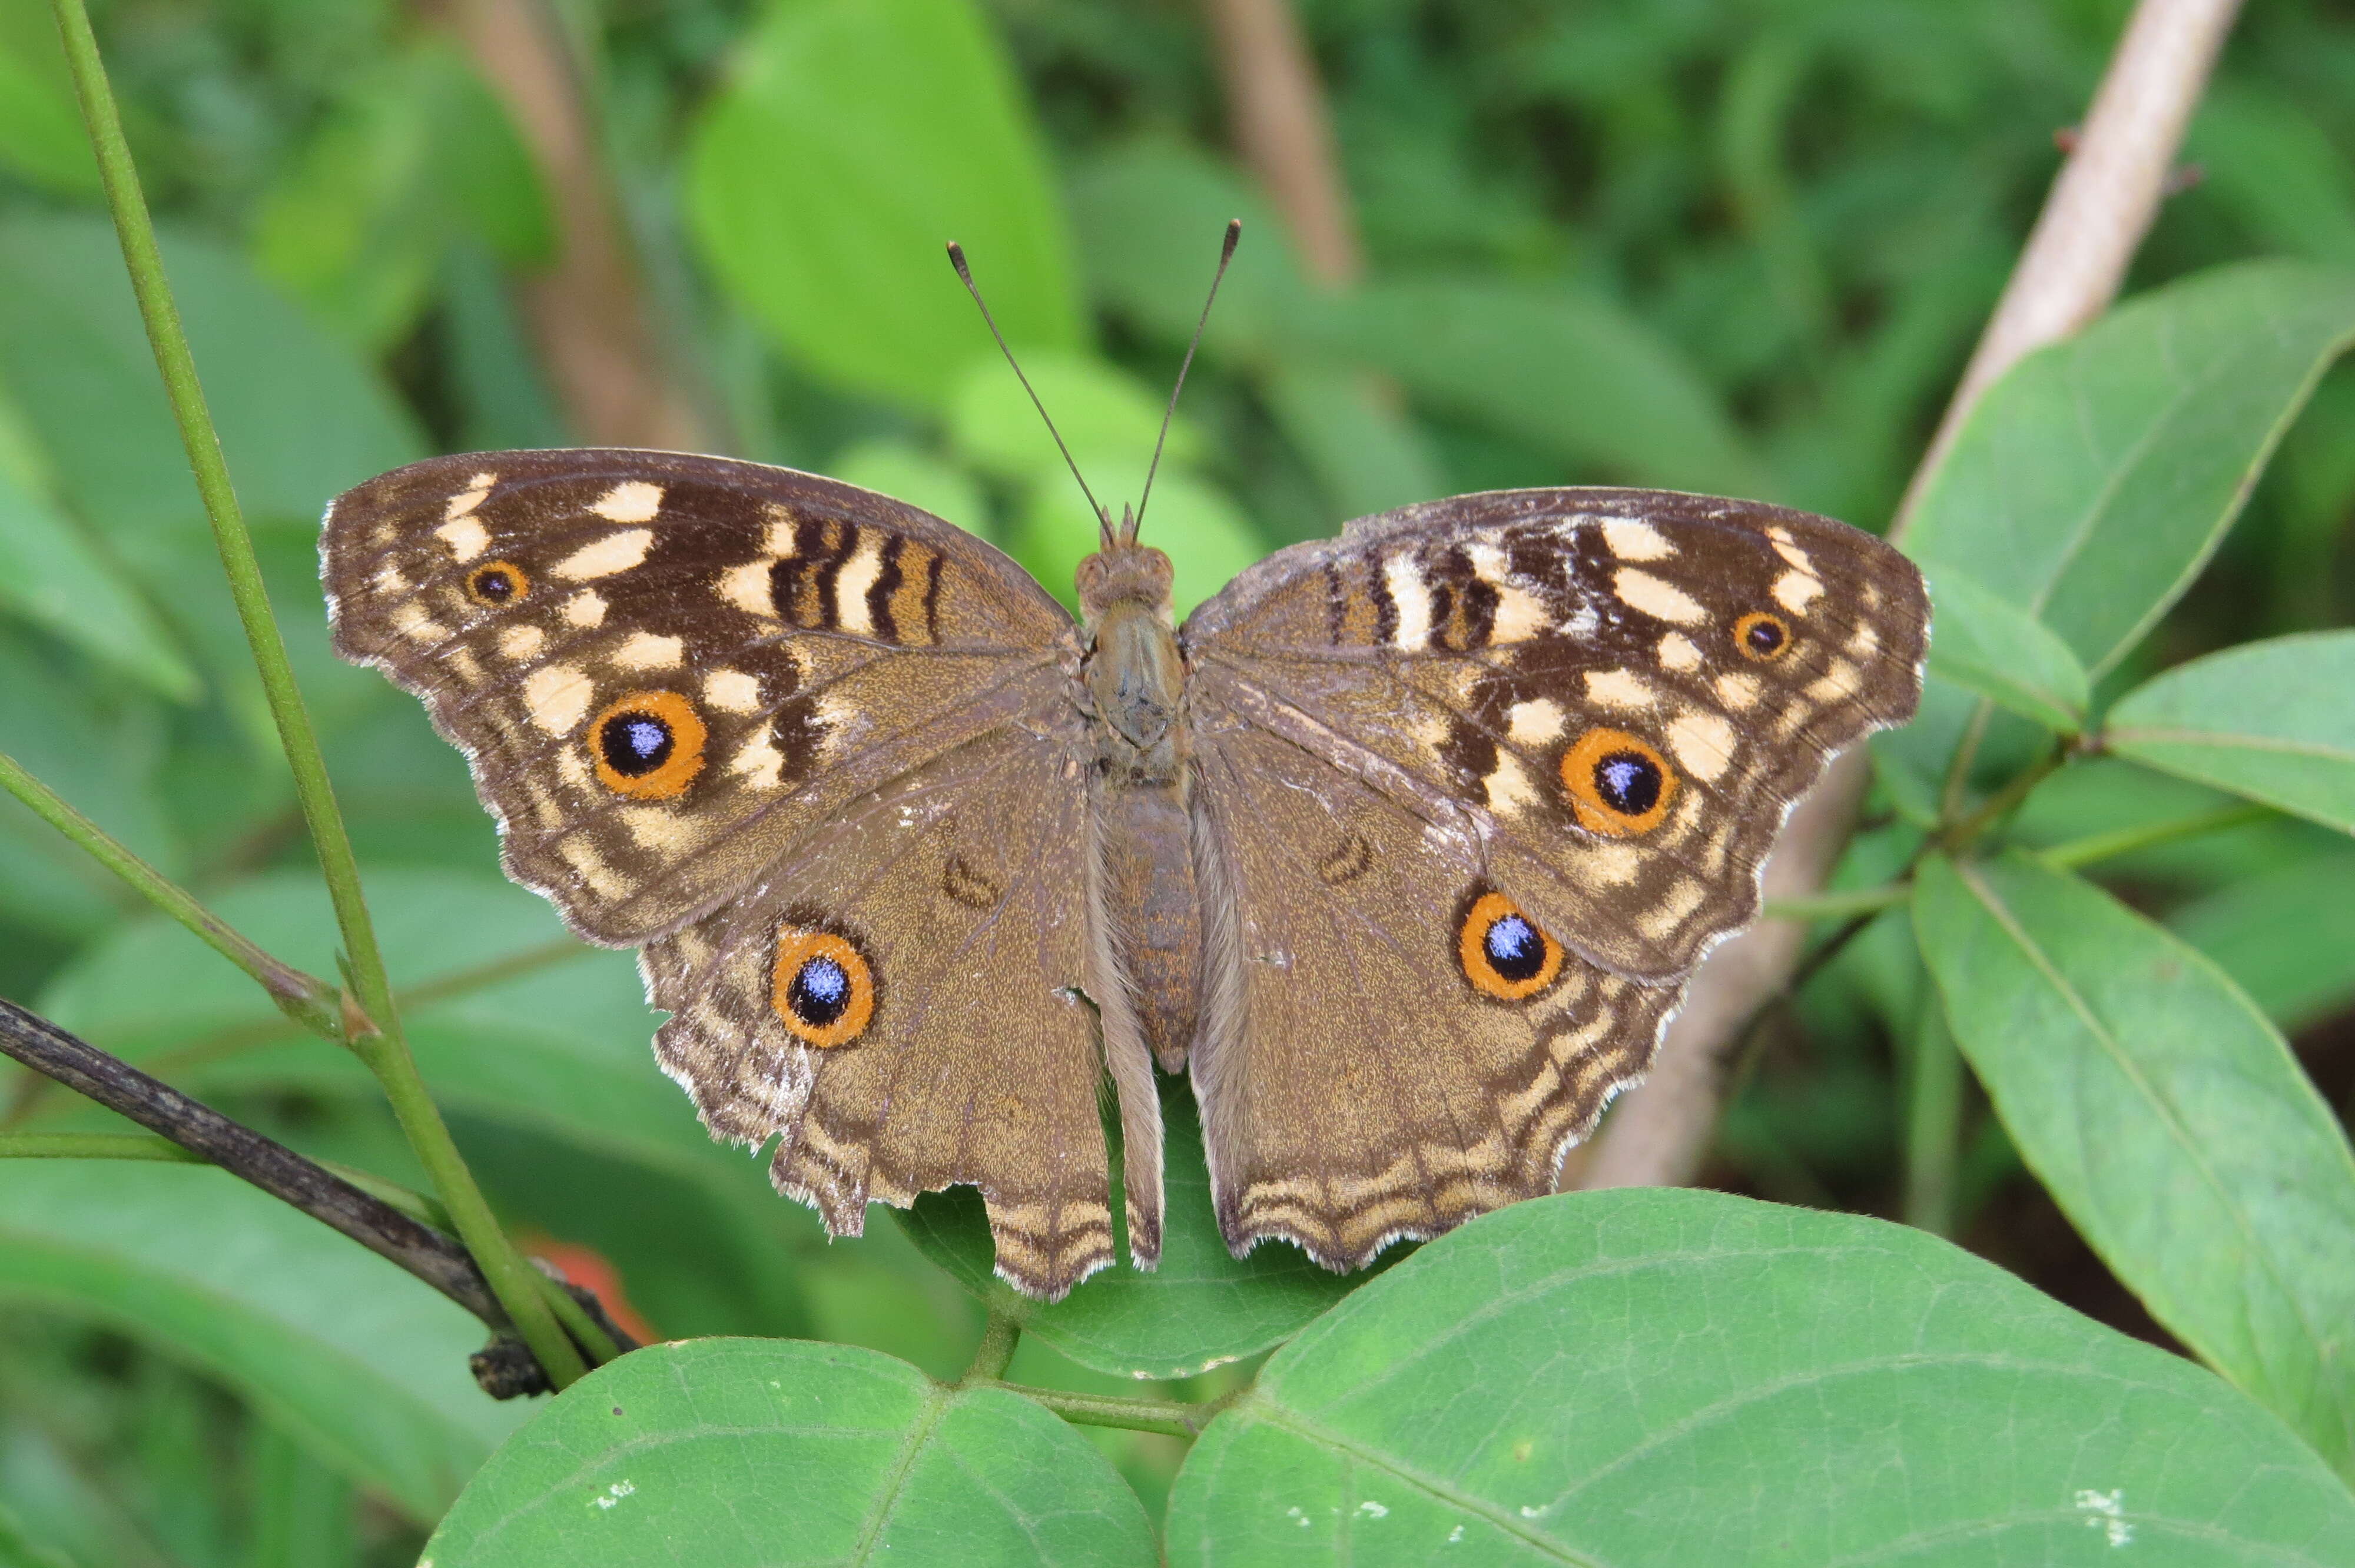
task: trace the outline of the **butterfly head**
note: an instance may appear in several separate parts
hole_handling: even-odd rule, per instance
[[[1076,588],[1088,627],[1098,626],[1115,604],[1135,603],[1165,619],[1171,610],[1173,569],[1168,556],[1158,549],[1124,539],[1082,560],[1076,571]]]

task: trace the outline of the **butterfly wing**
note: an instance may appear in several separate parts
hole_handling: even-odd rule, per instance
[[[613,946],[642,946],[651,1001],[674,1014],[657,1036],[658,1059],[688,1090],[714,1134],[753,1143],[782,1134],[772,1176],[843,1234],[859,1230],[865,1202],[970,1181],[986,1196],[1007,1276],[1032,1294],[1057,1294],[1110,1255],[1093,1024],[1074,997],[1085,980],[1082,726],[1068,694],[1079,649],[1071,617],[1011,561],[984,543],[902,503],[816,476],[727,460],[628,450],[562,450],[437,458],[368,481],[329,509],[322,554],[339,653],[388,669],[468,756],[481,796],[500,821],[508,873],[549,897],[581,935]]]
[[[1194,1063],[1218,1199],[1231,1245],[1286,1234],[1337,1267],[1360,1265],[1390,1236],[1433,1234],[1500,1202],[1548,1190],[1558,1157],[1615,1088],[1641,1072],[1689,972],[1710,943],[1755,916],[1758,871],[1785,814],[1834,752],[1913,713],[1927,636],[1927,604],[1915,569],[1884,544],[1828,519],[1750,503],[1652,492],[1572,490],[1469,495],[1359,522],[1337,539],[1279,552],[1195,612],[1186,625],[1204,876],[1224,889],[1209,897],[1209,1017]],[[1324,1089],[1381,1074],[1376,1103]]]

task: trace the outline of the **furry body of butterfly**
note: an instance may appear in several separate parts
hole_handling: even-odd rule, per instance
[[[1162,1137],[1154,1067],[1191,1075],[1220,1232],[1235,1253],[1282,1237],[1337,1270],[1553,1185],[1561,1154],[1644,1067],[1706,948],[1755,915],[1758,869],[1786,810],[1834,752],[1913,713],[1928,630],[1920,575],[1888,546],[1833,521],[1756,503],[1651,491],[1543,490],[1461,496],[1352,523],[1340,537],[1281,550],[1174,625],[1166,556],[1122,543],[1082,564],[1080,623],[991,546],[899,502],[811,474],[683,454],[587,450],[438,458],[368,481],[330,507],[322,552],[337,648],[421,694],[502,823],[502,863],[593,941],[640,948],[662,1064],[718,1137],[773,1150],[771,1179],[845,1234],[862,1228],[866,1205],[964,1182],[982,1191],[1004,1277],[1050,1300],[1115,1256],[1100,1081],[1119,1102],[1129,1255],[1149,1268],[1160,1251]]]

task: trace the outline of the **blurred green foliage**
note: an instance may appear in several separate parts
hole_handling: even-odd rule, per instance
[[[1320,289],[1225,144],[1221,88],[1198,10],[1170,0],[573,0],[559,17],[667,361],[722,449],[884,488],[997,539],[1060,592],[1094,524],[939,252],[955,238],[1101,496],[1133,499],[1227,218],[1247,221],[1155,493],[1150,536],[1177,556],[1181,609],[1269,548],[1405,501],[1502,485],[1618,482],[1751,494],[1882,526],[2008,268],[2127,7],[2119,0],[1305,0],[1369,266],[1354,290]],[[746,1160],[709,1145],[645,1048],[651,1025],[625,958],[570,947],[537,902],[496,880],[494,838],[459,761],[405,696],[326,653],[314,519],[336,490],[427,450],[561,443],[574,437],[518,289],[559,246],[555,201],[482,69],[418,9],[381,0],[116,0],[96,15],[215,412],[404,986],[453,980],[500,955],[531,961],[416,1011],[417,1051],[494,1198],[519,1227],[601,1251],[663,1334],[802,1335],[880,1350],[945,1377],[970,1356],[980,1308],[898,1227],[833,1245]],[[406,1287],[300,1239],[199,1171],[0,1169],[0,1563],[186,1565],[403,1562],[513,1414],[423,1393],[450,1323],[357,1341],[349,1302]],[[308,850],[121,270],[43,0],[0,0],[0,745],[119,837],[293,960],[333,972]],[[1955,627],[1923,725],[1881,750],[1884,790],[1840,880],[1870,886],[1898,871],[1946,789],[2000,778],[2055,724],[2199,654],[2355,621],[2355,373],[2328,373],[2229,535],[2231,478],[2145,566],[2204,575],[2139,643],[2103,617],[2105,594],[2134,614],[2168,596],[2104,575],[2040,623],[2017,604],[2037,563],[1975,531],[1939,600]],[[16,806],[0,800],[0,988],[312,1153],[421,1180],[357,1068],[306,1040]],[[2251,7],[2190,135],[2188,175],[2136,263],[2135,291],[2255,255],[2355,266],[2355,20],[2320,0]],[[2104,862],[2102,881],[2167,930],[2105,905],[2117,948],[2169,965],[2197,948],[2256,999],[2248,1058],[2276,1073],[2273,1026],[2291,1027],[2328,1093],[2355,1091],[2355,848],[2318,822],[2282,814]],[[1900,908],[1885,916],[1770,1027],[1710,1167],[1715,1181],[1763,1195],[1894,1213],[1912,1044],[1931,992]],[[2040,848],[2201,814],[2243,786],[2248,747],[2183,739],[2243,689],[2201,663],[2136,697],[2168,722],[2146,759],[2073,768],[2030,799],[2014,837]],[[1958,1234],[2067,1298],[2083,1249],[2039,1247],[2020,1154],[1974,1099],[1959,1181]],[[1033,1334],[1009,1376],[1073,1390],[1135,1392],[1074,1329],[1063,1354]],[[1181,1448],[1169,1438],[1090,1432],[1157,1517]],[[108,1119],[10,1077],[9,1125],[100,1128]],[[2337,327],[2287,343],[2255,426],[2278,416]],[[1945,772],[1977,694],[2005,707],[1958,783]],[[2343,826],[2332,780],[2283,808]],[[1934,916],[1958,927],[1989,916],[1945,883]],[[1231,1367],[1167,1386],[1198,1397],[1235,1386]],[[2126,404],[2151,375],[2100,362]],[[2211,340],[2246,347],[2246,319],[2226,315]]]

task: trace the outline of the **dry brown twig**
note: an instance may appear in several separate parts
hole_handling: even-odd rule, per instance
[[[1236,149],[1267,192],[1312,278],[1329,287],[1347,287],[1362,273],[1362,255],[1322,87],[1296,18],[1285,0],[1205,0],[1228,105],[1231,132]]]
[[[2027,354],[2074,334],[2107,310],[2169,188],[2173,162],[2241,0],[2141,0],[2122,36],[2081,131],[1896,514],[1891,537],[1902,538],[1923,490],[1980,394]],[[1563,1185],[1585,1188],[1683,1184],[1696,1178],[1717,1126],[1733,1055],[1753,1015],[1784,988],[1805,947],[1805,927],[1770,918],[1718,948],[1694,976],[1685,1005],[1668,1031],[1650,1080],[1620,1102],[1581,1165],[1565,1169]],[[1795,811],[1764,872],[1768,899],[1801,896],[1819,889],[1849,837],[1870,770],[1860,747],[1838,759]]]

